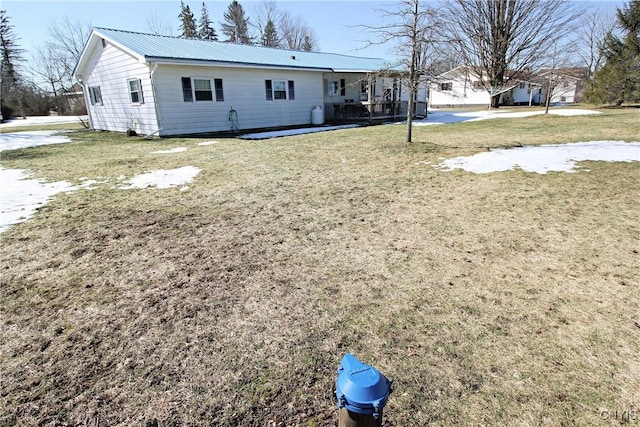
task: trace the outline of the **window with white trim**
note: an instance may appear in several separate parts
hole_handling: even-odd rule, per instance
[[[139,79],[129,79],[128,82],[130,97],[131,103],[136,104],[143,104],[144,102],[141,80]]]
[[[212,101],[223,102],[224,98],[223,79],[207,79],[186,77],[182,77],[181,80],[183,96],[183,100],[186,102],[201,101]]]
[[[103,105],[103,102],[101,94],[100,86],[93,86],[88,88],[90,97],[91,105]]]
[[[452,89],[452,82],[446,82],[440,84],[440,90],[443,91],[451,91]]]
[[[266,100],[295,100],[295,84],[293,80],[286,81],[274,80],[265,80],[265,96]]]
[[[213,101],[213,93],[211,83],[211,81],[207,79],[197,79],[193,78],[193,84],[194,92],[196,101]]]
[[[272,82],[273,86],[273,99],[278,100],[285,100],[287,99],[286,90],[286,82],[284,81],[274,81]]]

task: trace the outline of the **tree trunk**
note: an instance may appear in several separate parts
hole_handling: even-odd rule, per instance
[[[491,98],[491,108],[499,108],[500,93],[496,95],[493,95]]]

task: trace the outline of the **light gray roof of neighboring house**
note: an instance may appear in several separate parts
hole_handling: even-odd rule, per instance
[[[381,58],[369,58],[318,52],[293,51],[287,50],[209,41],[186,39],[102,28],[94,28],[92,34],[112,42],[116,44],[147,62],[177,62],[175,63],[198,61],[213,63],[241,64],[251,66],[257,66],[326,70],[338,72],[343,71],[377,71],[389,68],[389,63]]]

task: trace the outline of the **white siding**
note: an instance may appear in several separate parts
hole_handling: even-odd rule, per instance
[[[528,105],[530,99],[532,86],[528,83],[524,82],[523,83],[519,83],[513,88],[512,93],[512,102],[517,105],[523,104]]]
[[[86,73],[87,77],[83,82],[85,89],[99,85],[104,105],[88,105],[88,109],[94,129],[122,132],[132,129],[141,134],[150,134],[157,131],[157,124],[154,105],[154,101],[148,65],[138,62],[135,58],[110,44],[106,43],[104,47],[98,43]],[[129,79],[141,79],[144,103],[132,104],[129,93]],[[90,97],[86,98],[90,102]]]
[[[154,74],[154,80],[160,118],[161,135],[172,135],[227,131],[232,130],[232,123],[229,118],[231,109],[236,110],[239,129],[250,129],[311,124],[311,112],[314,106],[322,104],[322,74],[317,72],[195,66],[160,65]],[[183,97],[182,77],[201,79],[210,79],[213,87],[214,79],[223,79],[224,101],[215,101],[215,90],[212,101],[185,101]],[[295,93],[295,100],[267,100],[265,92],[265,80],[280,81],[294,81]]]
[[[474,83],[478,79],[472,77],[466,78],[462,75],[448,80],[444,79],[431,85],[430,94],[429,105],[434,107],[455,106],[469,106],[488,105],[490,98],[488,93],[485,89],[481,87],[477,89],[474,88]],[[440,85],[444,83],[451,83],[451,90],[442,90]]]
[[[551,103],[559,103],[563,102],[570,103],[575,103],[576,86],[576,82],[572,80],[567,79],[558,82],[552,92]]]

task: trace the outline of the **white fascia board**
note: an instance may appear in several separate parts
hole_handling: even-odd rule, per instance
[[[149,57],[145,57],[144,62],[149,63],[155,63],[159,65],[185,65],[211,67],[232,68],[255,69],[270,69],[294,71],[328,72],[333,71],[329,68],[300,67],[284,66],[286,65],[281,66],[269,64],[248,63],[221,61],[199,60],[167,58]]]
[[[89,60],[90,56],[94,54],[95,50],[102,42],[104,40],[109,43],[128,54],[142,63],[145,63],[145,58],[134,51],[113,40],[96,29],[93,29],[84,47],[79,60],[72,74],[75,80],[82,81],[82,72],[86,64]]]

